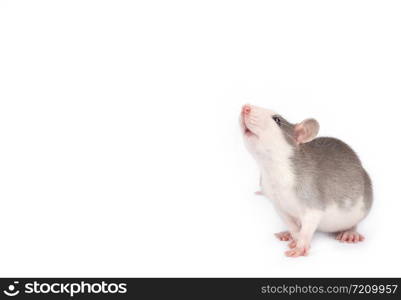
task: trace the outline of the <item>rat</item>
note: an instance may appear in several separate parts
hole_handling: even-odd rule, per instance
[[[275,208],[289,230],[274,234],[280,241],[289,241],[289,250],[285,252],[286,256],[293,257],[305,256],[309,253],[312,237],[316,231],[336,233],[336,239],[342,242],[354,243],[361,242],[366,238],[357,231],[357,226],[368,214],[371,208],[373,200],[373,191],[370,177],[363,167],[356,153],[345,143],[339,139],[328,137],[316,137],[319,130],[319,123],[314,119],[306,119],[299,123],[293,124],[288,121],[282,116],[271,110],[247,104],[242,107],[240,118],[240,125],[245,145],[258,164],[260,171],[260,194],[264,195],[272,201]]]

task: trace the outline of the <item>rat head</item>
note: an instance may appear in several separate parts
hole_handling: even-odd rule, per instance
[[[259,155],[274,154],[290,155],[291,152],[298,148],[301,144],[309,142],[315,138],[319,130],[319,125],[317,121],[313,119],[307,119],[297,124],[293,124],[284,119],[282,116],[270,110],[246,104],[242,108],[240,119],[240,124],[241,128],[247,148],[251,153]]]

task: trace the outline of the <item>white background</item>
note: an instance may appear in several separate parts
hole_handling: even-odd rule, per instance
[[[400,156],[401,44],[401,5],[398,1],[202,1],[0,1],[0,276],[401,276],[400,262],[401,242]],[[252,194],[258,187],[257,166],[243,146],[237,120],[241,105],[248,102],[276,110],[293,123],[312,116],[320,121],[322,135],[335,136],[349,143],[359,154],[374,183],[375,203],[370,215],[359,227],[367,241],[357,245],[341,244],[325,233],[314,238],[310,257],[295,259],[284,257],[286,244],[275,239],[273,233],[285,229],[268,199]]]

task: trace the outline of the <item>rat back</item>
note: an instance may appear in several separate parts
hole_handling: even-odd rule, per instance
[[[348,213],[352,215],[350,218],[359,219],[365,218],[371,207],[373,199],[371,181],[368,174],[363,168],[361,163],[355,152],[346,143],[334,138],[321,137],[301,145],[292,158],[292,162],[296,180],[295,187],[295,191],[299,199],[309,208],[327,211],[331,214],[328,219],[337,217],[337,214],[343,216]],[[322,225],[324,231],[335,231],[332,225],[326,226]]]

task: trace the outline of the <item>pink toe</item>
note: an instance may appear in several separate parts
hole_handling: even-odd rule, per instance
[[[291,250],[286,251],[285,254],[286,256],[291,257],[307,256],[308,254],[308,247],[298,247],[300,248],[295,248]]]
[[[245,114],[249,114],[251,110],[251,108],[249,104],[247,104],[243,106],[243,113]]]
[[[362,242],[364,240],[364,236],[358,233],[359,232],[349,231],[346,231],[339,233],[336,238],[338,240],[341,242],[354,243]]]

